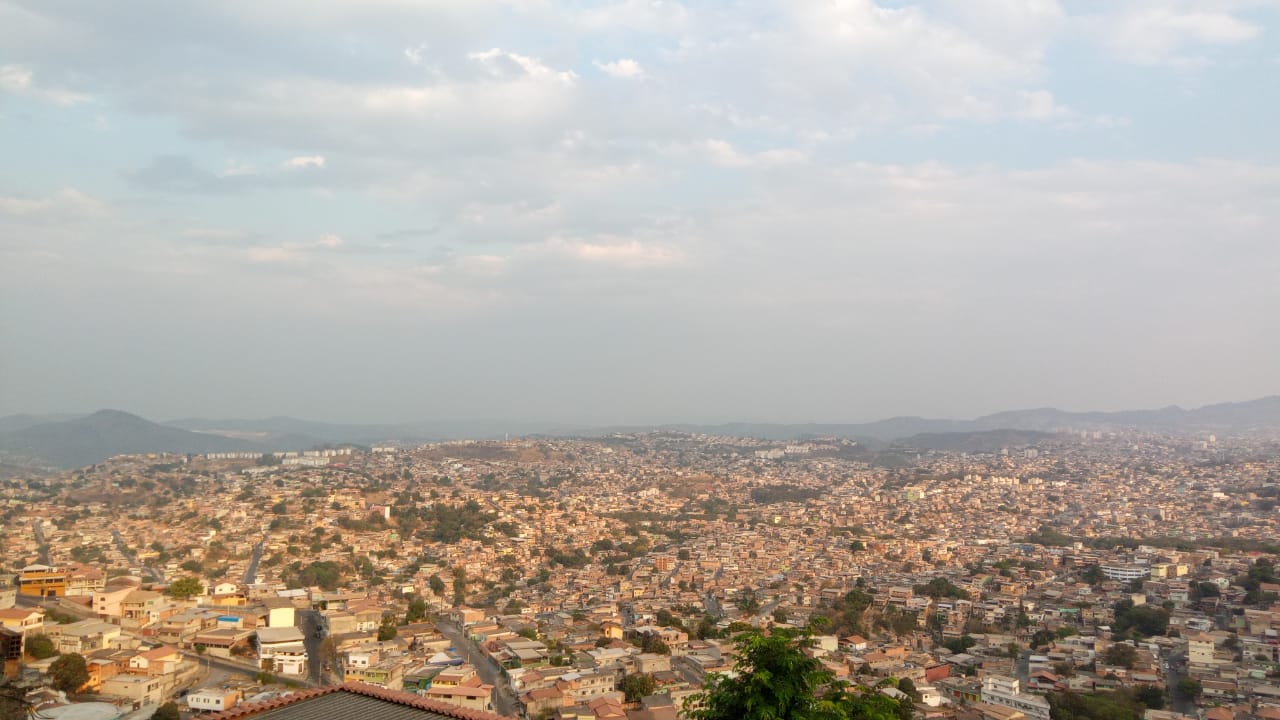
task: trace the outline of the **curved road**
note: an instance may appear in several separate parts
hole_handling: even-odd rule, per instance
[[[494,707],[498,714],[510,717],[522,717],[522,707],[496,662],[482,651],[470,638],[461,627],[451,621],[440,619],[436,624],[441,633],[453,643],[455,651],[475,667],[483,682],[493,685],[495,689],[492,694]]]

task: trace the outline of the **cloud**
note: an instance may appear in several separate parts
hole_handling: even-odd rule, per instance
[[[1019,115],[1026,119],[1040,121],[1051,120],[1070,114],[1070,110],[1058,104],[1051,92],[1044,90],[1022,92],[1022,105]]]
[[[0,92],[34,97],[59,106],[68,107],[88,102],[93,98],[89,95],[57,87],[38,86],[33,80],[34,74],[28,67],[9,64],[0,66]]]
[[[702,144],[702,148],[713,164],[723,167],[733,168],[760,167],[795,164],[806,160],[806,154],[798,149],[783,148],[766,150],[754,153],[743,152],[727,141],[720,139],[709,139]]]
[[[1081,19],[1082,26],[1118,57],[1141,65],[1163,65],[1186,68],[1202,66],[1210,62],[1209,52],[1217,48],[1244,43],[1256,39],[1263,32],[1260,27],[1232,12],[1230,7],[1214,8],[1211,4],[1166,0],[1117,4],[1114,11],[1100,15],[1086,16]]]
[[[343,240],[340,236],[333,234],[325,234],[318,239],[315,244],[318,247],[333,249],[343,245]]]
[[[486,51],[469,53],[468,57],[483,66],[492,77],[506,79],[523,75],[534,79],[551,79],[566,85],[572,85],[577,75],[572,71],[557,71],[535,58],[511,52],[504,51],[499,48],[493,48]]]
[[[674,265],[684,261],[683,253],[676,248],[625,237],[602,236],[588,239],[553,237],[538,248],[587,263],[596,263],[634,269],[642,269]]]
[[[635,79],[644,77],[645,73],[642,67],[637,61],[627,58],[622,58],[617,60],[603,63],[597,60],[593,63],[599,69],[612,77],[626,79]]]
[[[38,219],[45,218],[64,218],[71,219],[101,216],[109,211],[108,205],[74,187],[66,187],[49,196],[33,198],[0,195],[0,215],[6,215],[16,218]]]
[[[323,168],[326,161],[324,156],[315,155],[313,156],[296,156],[285,161],[284,166],[290,169],[315,168]]]

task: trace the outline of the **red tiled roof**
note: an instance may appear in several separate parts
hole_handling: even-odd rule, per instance
[[[424,710],[460,720],[509,720],[504,716],[487,712],[463,708],[436,700],[431,700],[411,693],[394,691],[363,683],[349,682],[342,685],[304,690],[286,696],[263,702],[244,705],[225,711],[206,716],[205,720],[239,720],[336,692],[347,692],[368,697],[403,706]]]

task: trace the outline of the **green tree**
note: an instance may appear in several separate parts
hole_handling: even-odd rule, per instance
[[[48,671],[54,688],[68,693],[75,692],[90,680],[84,656],[74,653],[59,656],[51,665]]]
[[[438,575],[432,575],[428,580],[428,585],[433,594],[439,596],[443,594],[446,586],[443,580]]]
[[[624,693],[626,702],[637,702],[643,697],[653,694],[656,688],[656,683],[651,674],[631,674],[624,677],[618,684],[618,689]]]
[[[1184,678],[1176,684],[1175,690],[1179,696],[1185,699],[1193,699],[1199,696],[1203,692],[1203,688],[1200,682],[1191,678]]]
[[[393,639],[397,636],[397,620],[395,615],[391,613],[385,613],[382,618],[377,635],[377,641],[385,641]]]
[[[45,635],[41,634],[37,634],[31,636],[26,639],[26,651],[32,658],[39,659],[46,659],[57,655],[58,651],[53,641]]]
[[[1127,644],[1121,643],[1115,643],[1107,649],[1103,657],[1103,662],[1107,665],[1128,668],[1133,668],[1137,659],[1137,652],[1135,648]]]
[[[170,595],[178,599],[184,600],[204,593],[204,587],[198,578],[192,577],[185,577],[174,581],[168,588],[166,592]]]
[[[1149,709],[1158,710],[1164,709],[1165,705],[1165,694],[1160,688],[1151,686],[1142,686],[1135,690],[1134,694],[1135,698]]]
[[[695,720],[904,720],[912,715],[910,703],[899,703],[877,692],[860,689],[851,693],[845,685],[836,682],[820,661],[805,654],[804,650],[813,643],[810,632],[787,629],[776,629],[768,636],[754,630],[737,637],[739,656],[734,668],[739,677],[733,678],[720,674],[710,675],[702,693],[694,696],[686,707],[689,716]]]
[[[180,720],[180,713],[177,704],[173,702],[167,702],[162,705],[150,716],[150,720]]]
[[[405,621],[409,623],[417,622],[425,619],[427,612],[427,605],[425,599],[419,597],[415,597],[409,602]]]

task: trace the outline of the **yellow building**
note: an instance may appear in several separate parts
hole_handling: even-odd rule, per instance
[[[65,597],[67,586],[67,573],[64,569],[50,566],[35,564],[23,568],[19,577],[19,593],[26,596],[49,597]]]

